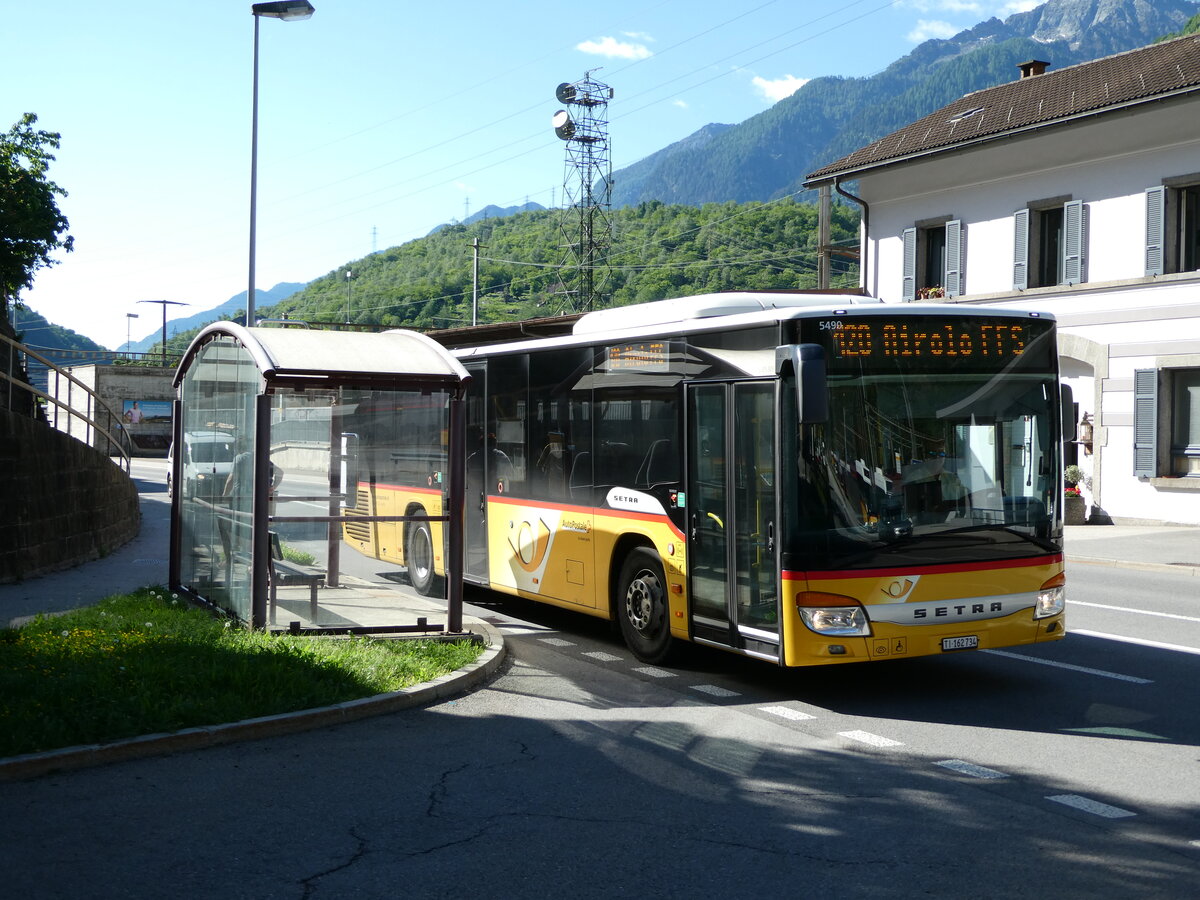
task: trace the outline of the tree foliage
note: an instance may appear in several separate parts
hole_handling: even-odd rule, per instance
[[[66,197],[66,192],[47,177],[49,165],[55,158],[49,151],[59,148],[60,134],[36,129],[37,115],[26,112],[8,132],[0,135],[0,311],[5,310],[8,300],[30,285],[37,269],[55,264],[51,254],[58,249],[71,251],[74,239],[67,234],[68,221],[58,208],[57,197]]]

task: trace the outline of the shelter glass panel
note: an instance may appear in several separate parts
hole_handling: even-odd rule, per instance
[[[272,416],[272,461],[281,471],[280,486],[273,499],[271,519],[272,541],[281,543],[273,559],[276,586],[272,593],[277,624],[297,621],[322,627],[383,626],[417,614],[445,615],[447,538],[445,522],[449,484],[449,395],[448,391],[348,388],[310,391],[277,399],[281,406]]]
[[[255,446],[254,409],[261,382],[258,369],[249,353],[231,338],[217,338],[201,348],[181,383],[182,415],[181,446],[173,449],[179,463],[179,479],[172,489],[180,491],[181,583],[203,598],[247,621],[250,615],[252,588],[251,541],[252,475]]]

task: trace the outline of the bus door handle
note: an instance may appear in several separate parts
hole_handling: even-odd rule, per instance
[[[767,527],[767,538],[766,549],[769,554],[773,554],[775,547],[774,524],[773,522],[768,522]]]
[[[691,517],[690,532],[690,541],[694,546],[698,541],[698,533],[697,516],[694,512]]]

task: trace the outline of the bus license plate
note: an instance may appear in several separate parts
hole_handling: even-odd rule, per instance
[[[977,636],[972,635],[970,636],[951,637],[942,639],[941,644],[942,651],[949,651],[969,649],[977,649],[979,641]]]

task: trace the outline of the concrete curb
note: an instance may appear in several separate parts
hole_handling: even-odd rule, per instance
[[[1082,564],[1171,573],[1194,577],[1200,577],[1200,567],[1188,564],[1175,564],[1142,562],[1094,557],[1075,556],[1067,555],[1066,562]]]
[[[461,694],[482,683],[498,669],[506,654],[506,647],[501,633],[489,623],[468,617],[464,624],[471,634],[482,634],[486,648],[476,662],[432,681],[401,690],[329,706],[173,732],[141,736],[102,745],[81,745],[47,752],[0,759],[0,782],[30,779],[48,774],[223,745],[236,742],[285,735],[313,729],[332,726],[420,706]]]

